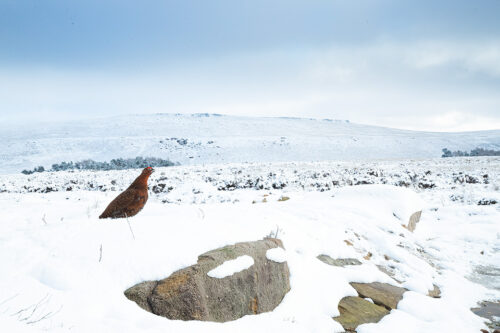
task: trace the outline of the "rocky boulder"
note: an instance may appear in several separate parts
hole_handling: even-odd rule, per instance
[[[372,299],[375,304],[382,306],[389,310],[396,309],[397,305],[402,298],[403,297],[403,293],[407,291],[406,289],[385,283],[373,282],[371,283],[350,283],[353,288],[357,291],[360,297],[364,298],[368,298]]]
[[[398,303],[402,298],[403,293],[407,291],[406,289],[394,286],[384,283],[372,282],[374,283],[350,283],[353,288],[357,291],[359,297],[345,297],[339,303],[338,308],[341,316],[332,318],[342,325],[345,330],[349,332],[354,332],[359,325],[367,323],[378,323],[385,315],[389,314],[392,309],[396,309]],[[363,298],[370,298],[373,302],[366,300]]]
[[[377,323],[386,315],[390,312],[384,307],[372,303],[360,297],[349,297],[342,298],[338,306],[340,316],[333,318],[342,325],[345,330],[352,333],[359,325],[367,323]]]
[[[270,311],[279,305],[286,293],[290,290],[289,277],[289,270],[286,262],[277,262],[267,259],[266,254],[267,250],[278,247],[284,247],[279,239],[267,238],[259,241],[240,243],[213,250],[199,256],[196,264],[177,271],[163,280],[142,282],[125,291],[126,297],[135,302],[144,309],[155,314],[172,319],[224,322],[240,318],[245,315],[257,314]],[[253,263],[241,270],[218,277],[212,277],[207,274],[224,263],[242,257],[247,255],[253,259]]]

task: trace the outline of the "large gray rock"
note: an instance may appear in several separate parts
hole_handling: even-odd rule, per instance
[[[359,297],[344,297],[339,303],[338,307],[340,314],[340,316],[332,318],[341,324],[346,331],[353,332],[359,325],[367,323],[376,323],[382,319],[386,315],[390,312],[384,307],[372,303]]]
[[[368,298],[372,299],[375,304],[385,307],[389,310],[396,309],[397,305],[402,298],[403,297],[403,293],[407,291],[406,289],[388,284],[384,283],[375,282],[371,283],[350,283],[353,288],[357,291],[360,297],[364,298]]]
[[[266,251],[270,248],[283,247],[281,240],[268,238],[263,240],[252,242],[239,243],[214,250],[199,256],[196,264],[180,270],[160,281],[147,281],[134,286],[125,291],[125,295],[144,309],[158,315],[172,319],[214,321],[223,322],[237,319],[245,315],[254,314],[271,311],[281,302],[286,293],[290,290],[289,277],[289,270],[286,262],[279,263],[266,259]],[[249,255],[254,259],[254,263],[251,267],[223,278],[209,277],[206,273],[227,261],[244,255]]]

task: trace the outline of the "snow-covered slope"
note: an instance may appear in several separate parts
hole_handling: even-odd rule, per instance
[[[339,314],[338,303],[345,296],[356,294],[348,282],[386,282],[408,288],[398,307],[376,324],[358,326],[358,333],[410,332],[415,333],[453,332],[470,333],[486,329],[482,319],[470,311],[479,301],[500,299],[499,275],[480,273],[484,266],[494,273],[499,271],[500,237],[498,226],[500,219],[499,194],[500,158],[491,158],[464,158],[415,161],[343,162],[218,165],[159,168],[151,179],[151,196],[143,211],[128,220],[104,221],[97,217],[106,206],[136,175],[138,171],[58,172],[26,176],[21,174],[0,176],[0,264],[0,332],[15,332],[343,332],[342,327],[331,318]],[[193,264],[201,253],[236,242],[257,240],[277,231],[285,246],[285,252],[270,256],[277,260],[286,260],[290,269],[290,291],[274,311],[223,323],[171,320],[144,311],[124,296],[123,291],[138,282],[164,278],[177,270]],[[358,266],[334,267],[324,264],[315,257],[323,253],[334,258],[357,258],[362,264]],[[401,225],[411,211],[422,208],[422,218],[413,234]],[[442,297],[438,299],[425,296],[434,284],[442,290]],[[249,180],[255,185],[257,178],[262,186],[245,187]],[[380,267],[394,275],[395,281],[383,272]],[[490,204],[479,203],[482,198],[490,199]]]
[[[409,131],[354,124],[346,121],[323,119],[241,117],[206,114],[183,115],[179,114],[154,114],[150,115],[134,115],[68,122],[27,124],[20,126],[0,125],[0,173],[15,173],[41,165],[48,168],[53,163],[90,159],[105,161],[115,158],[124,158],[140,156],[150,156],[168,159],[183,165],[192,164],[242,162],[310,161],[368,159],[423,158],[440,157],[442,147],[454,150],[470,150],[477,147],[500,149],[500,130],[462,133],[438,133]]]

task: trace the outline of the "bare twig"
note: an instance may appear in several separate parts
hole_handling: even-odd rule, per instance
[[[47,313],[43,316],[38,319],[25,322],[28,324],[33,324],[41,321],[45,319],[48,319],[52,317],[61,311],[61,310],[63,306],[61,305],[57,311],[53,312],[49,312]]]
[[[57,311],[46,311],[44,308],[50,300],[51,296],[47,293],[43,298],[38,301],[38,303],[29,305],[29,306],[21,309],[16,312],[11,314],[11,316],[17,316],[17,320],[29,324],[34,324],[43,320],[50,318],[59,313],[62,308],[62,304]],[[5,303],[18,295],[16,294],[8,299],[4,300],[0,305]]]
[[[131,225],[129,221],[127,214],[126,216],[126,220],[128,225],[133,238],[135,241],[135,236],[131,227]]]
[[[46,226],[48,224],[46,220],[46,215],[44,214],[42,218],[42,220]]]
[[[282,229],[277,225],[276,224],[276,229],[275,231],[271,230],[269,234],[265,237],[268,238],[272,238],[277,239],[279,235],[282,231]]]
[[[21,321],[25,321],[31,318],[40,305],[46,302],[50,299],[49,294],[46,294],[38,303],[34,304],[33,304],[14,313],[10,316],[14,316],[18,315],[18,320]],[[22,317],[24,312],[30,311],[31,309],[31,313],[23,318]]]
[[[201,219],[203,220],[205,218],[205,214],[203,210],[200,208],[198,208],[200,214],[199,214]]]
[[[101,262],[102,258],[102,245],[101,243],[100,247],[99,262]]]
[[[16,294],[6,299],[1,302],[0,301],[0,306],[4,304],[18,296],[20,294]]]

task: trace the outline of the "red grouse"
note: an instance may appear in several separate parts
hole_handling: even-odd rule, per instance
[[[109,218],[124,218],[136,215],[145,205],[148,199],[148,178],[155,170],[151,167],[147,167],[142,172],[128,188],[113,200],[99,217],[100,219]]]

